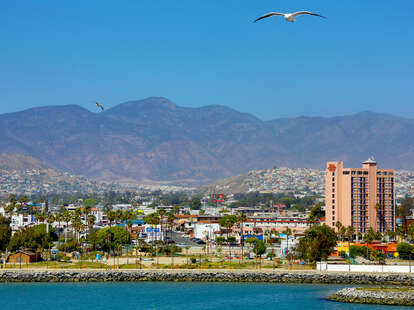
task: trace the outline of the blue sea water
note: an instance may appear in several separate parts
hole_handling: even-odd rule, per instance
[[[0,310],[16,310],[20,309],[29,310],[49,310],[89,310],[142,309],[173,310],[177,309],[194,310],[203,310],[212,309],[216,310],[245,309],[265,310],[269,309],[288,310],[325,309],[333,310],[340,309],[408,309],[404,307],[347,304],[326,301],[322,298],[345,286],[319,285],[246,284],[222,283],[165,283],[150,282],[146,283],[87,283],[43,284],[39,283],[21,284],[0,284]]]

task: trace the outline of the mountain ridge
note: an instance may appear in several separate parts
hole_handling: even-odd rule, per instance
[[[0,114],[0,153],[29,155],[57,169],[106,181],[145,182],[170,182],[178,184],[202,185],[216,180],[256,169],[263,169],[274,166],[322,168],[327,160],[344,160],[346,166],[359,166],[362,161],[372,155],[376,156],[381,166],[392,168],[414,169],[414,120],[387,114],[366,111],[347,116],[282,118],[265,121],[253,115],[220,105],[212,105],[195,108],[182,107],[163,97],[150,97],[145,99],[128,101],[98,113],[92,112],[78,105],[37,107],[22,111]]]

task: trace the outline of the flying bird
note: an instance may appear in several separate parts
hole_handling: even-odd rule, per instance
[[[104,107],[102,105],[95,101],[96,102],[94,102],[97,107],[98,107],[103,111],[104,111]]]
[[[294,22],[297,16],[304,15],[309,15],[321,17],[321,18],[327,18],[323,16],[312,12],[306,11],[298,11],[300,12],[290,13],[285,13],[271,12],[264,15],[255,20],[254,22],[256,22],[263,19],[274,16],[282,16],[284,17],[286,21],[293,22]]]

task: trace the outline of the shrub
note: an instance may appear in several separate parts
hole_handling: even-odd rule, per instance
[[[401,259],[407,260],[414,256],[413,253],[414,248],[411,244],[405,243],[399,243],[397,246],[397,250]]]
[[[233,236],[229,236],[226,241],[229,243],[232,243],[236,242],[236,238]]]
[[[365,247],[358,246],[354,245],[351,245],[350,248],[350,256],[353,258],[360,256],[364,256],[366,252]]]

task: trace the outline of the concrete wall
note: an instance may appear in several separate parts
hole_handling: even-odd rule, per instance
[[[320,271],[344,272],[375,272],[398,273],[414,273],[414,266],[387,265],[364,265],[332,264],[328,264],[324,262],[317,262],[317,270]]]

